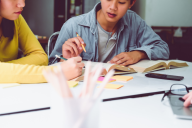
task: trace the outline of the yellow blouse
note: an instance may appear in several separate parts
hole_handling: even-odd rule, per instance
[[[18,19],[14,21],[15,26],[13,39],[11,41],[9,38],[5,38],[4,36],[1,37],[0,46],[0,83],[16,83],[14,82],[21,83],[39,83],[46,82],[42,74],[42,70],[49,67],[44,67],[49,64],[48,63],[48,58],[46,54],[38,41],[35,36],[30,29],[22,16],[20,15]],[[18,49],[19,49],[23,52],[24,56],[23,58],[17,59],[18,55]],[[36,65],[41,65],[39,66]]]
[[[0,48],[0,61],[3,62],[11,63],[24,64],[44,65],[48,65],[48,58],[46,54],[38,41],[35,36],[30,29],[22,16],[20,15],[18,19],[14,21],[15,25],[14,34],[13,38],[10,42],[10,39],[3,36],[1,37]],[[18,49],[21,49],[24,55],[25,56],[17,60],[18,54]]]
[[[42,73],[43,70],[50,69],[50,68],[52,69],[55,67],[49,66],[44,66],[28,65],[16,64],[6,63],[0,62],[0,83],[15,83],[28,84],[43,83],[47,82]]]

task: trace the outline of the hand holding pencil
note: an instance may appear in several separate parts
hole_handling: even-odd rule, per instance
[[[70,58],[79,56],[82,52],[86,52],[86,48],[85,50],[86,45],[84,41],[78,34],[77,32],[76,34],[77,36],[73,38],[68,39],[63,45],[62,48],[62,53],[64,58],[68,59]]]
[[[83,49],[85,53],[86,51],[86,50],[83,44],[81,44],[81,45]],[[77,37],[80,37],[77,32],[76,33]]]

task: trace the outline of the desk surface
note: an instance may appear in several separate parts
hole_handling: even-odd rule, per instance
[[[101,96],[101,99],[105,99],[110,98],[125,96],[140,94],[152,92],[156,92],[160,91],[169,90],[171,85],[175,83],[180,83],[185,84],[189,87],[192,87],[192,78],[191,80],[192,65],[191,63],[187,63],[191,66],[188,67],[176,69],[158,71],[159,73],[163,73],[172,75],[176,75],[185,76],[184,80],[178,82],[178,81],[165,80],[150,78],[145,77],[144,74],[137,73],[133,74],[128,74],[132,76],[133,76],[134,79],[125,83],[113,82],[120,84],[124,84],[124,87],[117,90],[113,90],[105,89],[105,90]],[[1,115],[2,113],[9,112],[17,110],[23,110],[24,107],[26,109],[25,110],[37,108],[50,107],[50,85],[46,83],[47,84],[24,84],[20,86],[11,88],[5,89],[0,93],[0,111]],[[79,83],[81,84],[74,88],[72,88],[72,91],[74,95],[78,96],[82,88],[82,82]],[[21,108],[20,104],[24,104]],[[9,106],[15,106],[14,108]],[[11,102],[6,102],[9,101]]]
[[[157,128],[161,126],[163,128],[175,126],[174,128],[178,128],[183,127],[188,128],[190,124],[192,127],[192,121],[180,120],[175,118],[172,113],[171,108],[161,103],[161,99],[162,95],[157,95],[155,96],[142,98],[132,99],[127,99],[115,101],[106,102],[102,103],[101,112],[101,128],[111,128],[131,126],[138,128],[146,126],[146,128],[153,127]],[[13,112],[13,111],[33,109],[45,107],[50,107],[50,84],[28,84],[6,89],[0,92],[0,113]],[[176,83],[180,83],[185,84],[189,87],[192,87],[192,81],[191,77],[192,67],[192,63],[187,63],[191,66],[183,68],[161,71],[157,71],[158,73],[183,76],[185,77],[184,80],[178,82],[174,81],[155,79],[145,77],[144,74],[140,74],[138,73],[129,75],[134,77],[134,79],[126,83],[124,83],[124,87],[118,90],[105,90],[101,97],[102,99],[123,96],[145,93],[161,91],[169,89],[172,84]],[[43,111],[33,112],[8,116],[0,116],[0,128],[8,128],[17,127],[24,128],[45,127],[49,128],[50,116],[50,110],[45,110]],[[82,87],[82,82],[80,85],[72,89],[73,93],[76,95],[78,95]]]
[[[101,128],[127,128],[128,126],[131,128],[183,128],[191,128],[192,126],[192,120],[187,120],[177,119],[172,113],[172,111],[167,98],[166,98],[164,102],[161,102],[161,98],[163,97],[163,94],[159,94],[161,95],[157,95],[148,97],[133,99],[127,99],[115,101],[107,102],[103,102],[101,105],[101,120],[100,125],[101,123]]]
[[[102,99],[106,99],[110,98],[126,96],[139,94],[153,92],[157,92],[162,91],[169,90],[171,85],[173,84],[177,84],[178,83],[187,85],[188,87],[192,87],[192,80],[191,76],[192,70],[192,63],[188,63],[189,67],[180,68],[167,70],[156,71],[156,73],[166,74],[171,75],[184,76],[184,78],[182,81],[164,80],[160,79],[150,78],[145,77],[145,74],[137,73],[132,74],[128,74],[128,76],[133,76],[133,79],[125,83],[119,82],[112,82],[115,84],[123,84],[124,86],[124,87],[117,90],[115,90],[105,89],[105,90],[101,97]],[[73,90],[75,93],[75,94],[80,91],[81,87],[81,85],[79,86],[73,89]]]
[[[47,84],[30,84],[26,85],[21,85],[21,86],[4,89],[2,90],[4,91],[0,91],[0,114],[26,110],[35,109],[39,108],[50,107],[51,103],[50,102],[51,97],[50,96],[50,86]]]
[[[172,112],[167,99],[162,103],[161,102],[162,95],[163,94],[159,95],[148,97],[133,99],[128,99],[101,103],[100,110],[100,128],[128,128],[126,127],[135,128],[173,128],[171,127],[178,128],[191,128],[192,124],[192,120],[183,120],[175,118]],[[33,112],[27,113],[8,116],[0,116],[0,127],[3,128],[11,128],[15,127],[22,128],[52,128],[52,124],[53,120],[51,120],[51,110],[47,110],[43,111]],[[56,127],[59,128],[61,127]]]

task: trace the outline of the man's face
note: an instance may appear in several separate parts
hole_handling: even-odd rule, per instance
[[[126,13],[128,9],[132,7],[131,2],[131,0],[101,0],[102,12],[104,15],[105,19],[109,22],[115,23],[119,21]]]
[[[5,18],[9,20],[16,20],[18,18],[22,11],[24,6],[25,6],[25,0],[0,0],[0,16],[1,18]]]

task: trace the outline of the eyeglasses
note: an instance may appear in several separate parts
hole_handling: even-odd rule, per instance
[[[186,85],[182,84],[173,84],[170,88],[170,90],[165,93],[161,101],[163,101],[166,95],[167,96],[168,96],[170,100],[170,103],[175,106],[183,106],[183,103],[181,103],[185,101],[182,97],[186,94],[189,93],[189,90]],[[175,102],[175,99],[182,101],[182,102]]]

